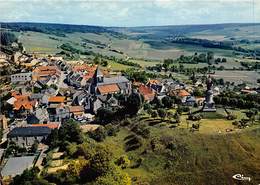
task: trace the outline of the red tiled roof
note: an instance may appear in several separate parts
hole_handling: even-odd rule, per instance
[[[149,84],[154,84],[155,85],[160,84],[159,80],[155,79],[151,79],[146,83]]]
[[[105,94],[110,93],[119,92],[120,91],[119,87],[115,84],[108,84],[110,85],[106,85],[98,86],[98,89],[101,94]]]
[[[72,68],[73,71],[76,72],[83,71],[90,72],[94,72],[96,70],[97,66],[96,65],[94,66],[90,66],[86,64],[82,64],[84,65],[77,65]]]
[[[22,108],[27,109],[25,110],[30,110],[35,106],[36,102],[37,101],[31,101],[29,100],[29,96],[23,95],[18,96],[14,97],[17,99],[14,103],[14,110],[20,110]]]
[[[152,100],[154,98],[155,94],[155,92],[150,88],[144,85],[140,85],[138,89],[141,94],[143,95],[145,100]]]
[[[178,90],[180,91],[176,94],[181,97],[190,96],[190,93],[185,90],[181,89],[183,90]]]
[[[52,129],[58,129],[60,127],[60,123],[49,123],[47,124],[31,124],[31,126],[36,127],[40,127],[44,126],[49,128]]]
[[[69,106],[69,109],[70,113],[83,113],[84,112],[84,108],[81,106]]]
[[[39,80],[37,79],[43,76],[49,76],[58,75],[58,77],[61,73],[59,69],[55,66],[40,66],[36,68],[33,71],[32,78],[35,80]]]
[[[49,97],[48,101],[50,102],[63,103],[64,102],[66,97],[62,96],[52,96],[54,97]]]

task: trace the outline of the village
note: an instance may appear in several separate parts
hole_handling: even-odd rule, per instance
[[[192,84],[187,84],[183,82],[174,80],[173,78],[163,78],[150,79],[145,83],[130,80],[121,73],[115,73],[91,61],[67,61],[59,56],[52,56],[42,57],[30,56],[22,54],[11,57],[2,52],[1,55],[1,63],[2,67],[8,64],[10,60],[21,67],[20,73],[10,74],[10,85],[6,83],[4,95],[1,100],[1,112],[0,121],[3,134],[1,143],[1,176],[5,179],[10,179],[15,176],[21,174],[25,169],[36,165],[42,169],[41,163],[47,155],[43,153],[49,148],[44,142],[54,129],[59,129],[63,123],[71,119],[77,122],[82,130],[85,132],[93,131],[99,127],[99,121],[110,122],[107,120],[97,120],[98,111],[107,108],[115,109],[122,106],[122,99],[126,99],[132,94],[138,94],[141,98],[144,105],[139,111],[145,110],[154,118],[158,117],[165,119],[167,112],[160,109],[156,112],[150,108],[150,104],[154,104],[159,107],[163,103],[163,107],[167,108],[174,107],[180,111],[172,116],[177,124],[181,122],[185,119],[180,117],[181,112],[185,112],[189,111],[189,120],[198,121],[202,118],[190,112],[216,112],[214,97],[220,95],[223,90],[223,86],[214,86],[210,74],[205,83],[199,80]],[[252,89],[245,87],[236,92],[240,94],[255,94],[259,93],[259,89]],[[13,143],[24,152],[6,154],[8,149]],[[192,129],[198,130],[199,124],[192,124]],[[206,92],[205,94],[196,92],[198,88]],[[232,132],[232,128],[228,128],[223,132]],[[232,114],[227,111],[227,115],[232,119]],[[179,110],[180,105],[183,110]]]

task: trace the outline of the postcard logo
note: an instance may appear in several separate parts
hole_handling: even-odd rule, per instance
[[[246,177],[242,174],[236,174],[232,176],[233,179],[241,181],[249,181],[250,182],[251,181],[251,177]]]

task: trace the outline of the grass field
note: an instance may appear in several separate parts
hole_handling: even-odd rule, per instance
[[[143,143],[141,147],[136,150],[125,152],[126,138],[133,133],[129,130],[125,128],[121,128],[117,136],[107,138],[104,143],[109,146],[116,156],[120,156],[126,154],[131,161],[131,165],[135,164],[140,159],[143,161],[139,167],[135,168],[130,167],[124,170],[132,177],[133,184],[146,184],[146,183],[163,185],[178,184],[193,185],[224,184],[228,185],[236,183],[232,179],[232,175],[238,173],[242,173],[252,178],[251,185],[260,181],[260,143],[257,141],[260,134],[259,126],[254,126],[241,130],[237,130],[227,133],[226,128],[233,128],[231,122],[224,119],[205,119],[201,120],[201,126],[199,131],[191,132],[186,127],[186,122],[182,123],[180,127],[174,128],[169,127],[161,123],[160,119],[155,119],[144,118],[132,120],[134,123],[145,124],[151,129],[150,138],[142,139]],[[173,142],[175,149],[171,150],[159,145],[158,151],[151,148],[151,142],[154,138],[158,138],[160,142]],[[158,121],[156,124],[149,124],[152,122]],[[243,115],[236,111],[239,116]],[[224,112],[220,109],[219,113]]]

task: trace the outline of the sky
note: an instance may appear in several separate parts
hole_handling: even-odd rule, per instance
[[[202,24],[233,23],[249,23],[260,22],[260,0],[0,0],[0,22],[34,22],[59,23],[93,25],[108,26],[148,26],[171,25]]]

